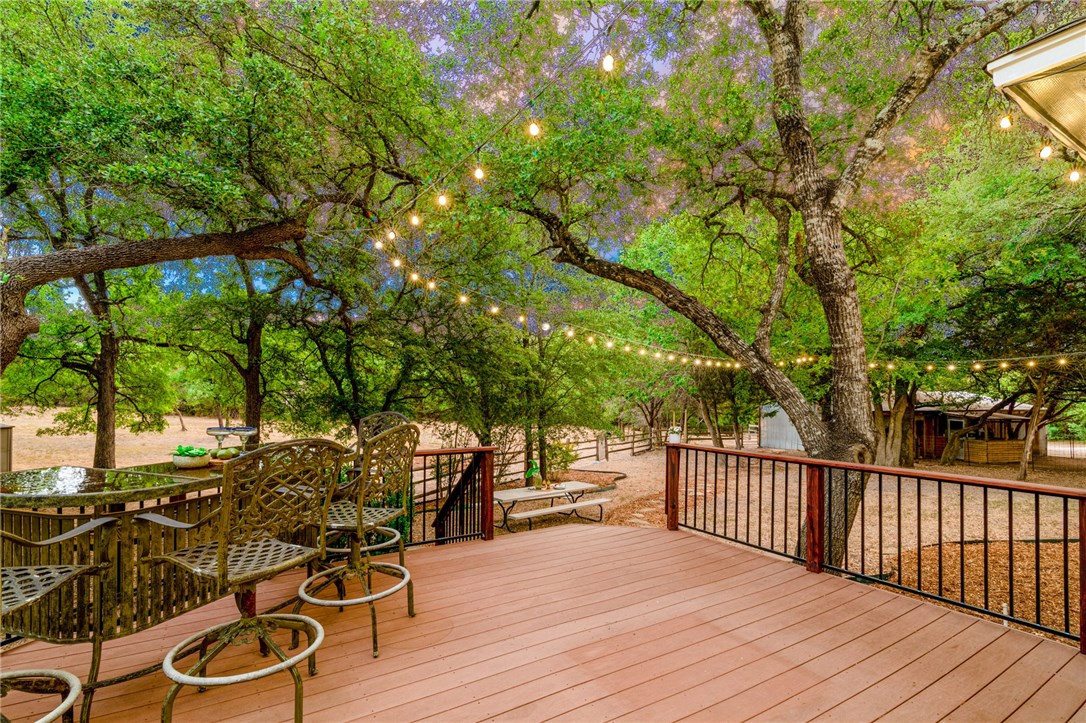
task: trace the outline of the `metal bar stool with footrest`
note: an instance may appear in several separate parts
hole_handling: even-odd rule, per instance
[[[107,539],[103,533],[105,527],[117,521],[112,517],[100,517],[88,521],[66,532],[41,541],[30,540],[8,532],[0,531],[0,539],[26,550],[41,549],[74,539],[101,528],[102,532],[94,537],[93,548],[94,561],[88,558],[84,564],[71,564],[13,565],[0,567],[0,626],[6,616],[26,606],[43,602],[49,594],[87,575],[99,575],[109,564]],[[4,671],[0,680],[0,693],[5,695],[10,689],[38,693],[59,693],[64,697],[61,706],[41,720],[50,721],[63,715],[66,721],[72,720],[71,709],[82,688],[78,678],[68,672],[52,670],[29,670],[25,671]],[[103,605],[100,588],[94,591],[92,605],[94,644],[94,653],[89,677],[90,681],[96,680],[101,654],[101,618]],[[88,690],[82,706],[81,720],[88,721],[92,691]],[[54,609],[44,614],[67,614],[59,609]]]
[[[166,656],[162,670],[173,683],[163,705],[162,720],[171,721],[174,701],[182,686],[214,687],[258,679],[288,669],[295,682],[295,721],[302,722],[302,680],[295,665],[307,659],[310,676],[316,674],[315,653],[325,636],[318,622],[302,615],[256,613],[256,584],[282,572],[311,563],[323,556],[328,506],[346,449],[337,443],[316,438],[271,444],[225,463],[220,506],[204,518],[190,525],[155,514],[140,514],[136,519],[187,532],[196,538],[205,524],[210,533],[193,545],[150,559],[155,562],[173,564],[194,575],[216,580],[222,594],[233,593],[241,619],[214,626],[177,644]],[[279,662],[272,666],[236,675],[213,677],[206,675],[209,663],[229,646],[243,645],[258,641],[261,654],[274,653]],[[280,628],[307,635],[308,647],[289,658],[271,635]],[[175,665],[176,661],[199,649],[200,659],[183,674]],[[311,540],[314,525],[320,534]]]
[[[331,505],[328,516],[327,533],[345,533],[349,541],[349,548],[326,548],[326,558],[347,557],[344,565],[327,567],[309,578],[299,586],[297,612],[304,603],[327,607],[369,604],[371,617],[373,656],[378,657],[377,620],[375,602],[407,587],[409,617],[415,616],[413,586],[410,574],[404,564],[404,542],[400,532],[385,525],[407,514],[410,506],[413,461],[420,435],[419,428],[411,423],[387,430],[368,440],[363,446],[361,470],[351,483],[354,488],[352,496],[343,496]],[[373,572],[400,578],[391,588],[376,593],[372,586]],[[399,564],[371,560],[371,552],[398,546]],[[358,579],[364,594],[347,600],[345,582]],[[315,597],[321,590],[334,583],[340,599],[332,600]],[[368,545],[367,538],[375,536],[381,539]]]
[[[82,689],[82,685],[76,676],[68,672],[56,670],[19,670],[0,672],[0,697],[6,696],[10,690],[39,694],[60,694],[62,699],[59,705],[35,723],[50,723],[60,718],[66,723],[73,723],[72,709]],[[11,723],[7,717],[0,713],[0,722]]]

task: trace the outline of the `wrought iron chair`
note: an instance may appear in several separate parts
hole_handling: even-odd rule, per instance
[[[375,602],[407,587],[408,615],[415,616],[413,582],[404,562],[404,542],[400,531],[385,525],[408,513],[411,505],[413,460],[420,436],[419,428],[412,424],[404,424],[385,431],[367,441],[362,450],[361,470],[350,482],[352,494],[333,502],[328,512],[327,533],[345,533],[349,541],[348,549],[327,547],[326,558],[347,557],[344,565],[328,567],[302,582],[298,592],[299,600],[295,612],[305,603],[328,607],[369,604],[371,617],[373,657],[379,656]],[[399,582],[388,589],[374,593],[371,577],[375,572],[399,578]],[[371,560],[371,552],[386,549],[398,545],[399,564]],[[361,583],[363,596],[346,600],[345,582],[356,579]],[[330,584],[335,584],[339,599],[330,601],[315,596]],[[378,538],[375,543],[366,544],[370,537]]]
[[[8,615],[26,606],[37,603],[54,591],[71,584],[83,576],[96,575],[109,566],[108,546],[104,534],[95,535],[94,549],[95,561],[87,560],[85,564],[15,565],[0,568],[0,622]],[[63,715],[65,721],[72,721],[71,709],[82,688],[78,678],[68,672],[53,670],[24,670],[20,671],[4,671],[0,677],[0,697],[11,690],[39,693],[59,693],[62,697],[62,704],[41,720],[51,721]],[[27,549],[41,549],[80,537],[116,522],[114,517],[100,517],[88,521],[66,532],[41,541],[33,541],[0,529],[0,539]],[[102,608],[99,589],[94,595],[94,649],[89,679],[92,683],[96,680],[101,657],[101,641]],[[92,691],[88,691],[84,699],[81,718],[88,721]],[[64,614],[59,609],[53,614]]]
[[[348,483],[340,486],[335,495],[333,502],[346,496],[352,498],[354,491],[354,480],[360,472],[363,454],[363,449],[367,441],[381,433],[395,427],[411,423],[407,417],[397,412],[386,411],[369,415],[358,421],[353,430],[356,436],[356,441],[347,447],[354,465]]]
[[[173,647],[163,662],[163,672],[174,682],[163,704],[162,719],[169,722],[175,698],[183,685],[218,686],[258,679],[288,669],[295,682],[295,721],[302,721],[302,679],[295,666],[307,659],[310,676],[316,674],[315,652],[323,640],[323,628],[312,618],[290,614],[256,614],[256,584],[322,557],[328,506],[346,449],[337,443],[317,438],[267,445],[224,464],[220,507],[192,525],[151,513],[137,516],[137,520],[194,532],[209,524],[210,540],[149,559],[175,565],[192,574],[217,581],[221,594],[233,593],[241,620],[218,625],[192,636]],[[207,665],[228,646],[248,644],[258,640],[262,655],[270,651],[281,661],[275,665],[239,675],[206,677]],[[307,634],[308,647],[289,658],[270,635],[278,627]],[[190,647],[199,642],[200,659],[185,674],[175,669],[176,660],[194,651]],[[306,536],[315,521],[319,534],[311,545]]]

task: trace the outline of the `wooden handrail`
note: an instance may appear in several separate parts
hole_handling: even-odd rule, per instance
[[[1045,494],[1065,497],[1069,499],[1086,500],[1086,490],[1050,485],[1028,483],[932,471],[861,464],[819,459],[819,458],[769,454],[702,445],[694,445],[678,443],[667,443],[668,448],[686,449],[698,451],[718,450],[731,455],[780,462],[796,463],[814,466],[912,478],[965,484],[1014,491]]]
[[[494,446],[481,446],[479,447],[453,448],[423,449],[416,450],[414,457],[462,454],[481,452],[495,452],[498,448]]]

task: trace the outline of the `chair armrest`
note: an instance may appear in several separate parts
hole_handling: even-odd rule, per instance
[[[32,541],[7,532],[0,531],[0,538],[27,547],[45,547],[77,537],[102,526],[116,522],[116,518],[107,516],[92,519],[76,527],[69,531],[42,541]]]
[[[141,521],[175,529],[181,529],[188,530],[200,527],[218,516],[219,510],[217,509],[193,523],[187,523],[155,513],[143,513],[136,515],[134,519]]]

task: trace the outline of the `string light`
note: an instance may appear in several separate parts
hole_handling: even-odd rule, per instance
[[[654,353],[654,358],[656,358],[658,359],[662,357],[662,353],[658,351]]]
[[[462,294],[460,295],[459,295],[458,299],[461,304],[465,304],[468,302],[468,298],[466,295]]]
[[[543,323],[541,326],[542,331],[546,332],[550,330],[552,326],[548,323]]]
[[[393,267],[398,268],[403,264],[399,258],[394,258],[391,263]]]
[[[667,356],[667,360],[670,361],[674,361],[675,359],[675,355],[673,354],[668,354]]]
[[[954,364],[952,363],[947,365],[947,370],[952,372],[956,370],[957,368],[958,367]]]
[[[981,363],[977,362],[972,365],[972,369],[975,371],[979,371],[983,369],[983,365]]]
[[[410,280],[414,282],[418,282],[420,277],[419,277],[418,273],[412,272],[410,275]]]
[[[518,322],[523,324],[526,320],[526,317],[523,315],[519,315],[518,318]]]
[[[1046,145],[1040,150],[1039,155],[1042,160],[1046,160],[1052,156],[1053,152],[1053,148],[1049,145]]]
[[[639,355],[644,356],[647,354],[647,350],[643,348],[638,351]]]
[[[934,371],[935,367],[933,364],[927,364],[925,368],[928,371]]]
[[[529,135],[533,137],[538,137],[541,132],[541,127],[537,122],[533,121],[529,123],[528,130]]]
[[[373,245],[376,250],[379,250],[383,249],[384,245],[382,241],[378,240],[376,240]]]
[[[387,233],[387,237],[389,241],[391,241],[395,240],[396,236],[395,232],[393,230],[389,230]]]
[[[479,166],[477,166],[474,171],[474,176],[476,180],[482,181],[485,176],[484,170]]]
[[[610,340],[607,340],[605,346],[609,349],[613,348],[614,346],[614,342]]]
[[[490,313],[494,315],[496,315],[500,313],[500,309],[498,306],[494,305],[490,307]]]
[[[1036,366],[1036,362],[1032,360],[1031,360],[1027,362],[1027,367],[1032,368]]]
[[[448,197],[444,194],[440,194],[436,200],[437,205],[445,208],[448,204]]]
[[[435,281],[432,280],[427,283],[427,288],[430,290],[435,290],[437,285]]]
[[[1009,363],[1005,361],[999,364],[1000,369],[1006,369],[1009,367]]]
[[[688,360],[685,356],[680,359],[680,363],[685,364],[686,364]]]
[[[412,214],[410,218],[410,223],[414,226],[418,226],[421,221],[420,217],[416,214]]]
[[[1081,179],[1081,172],[1077,169],[1072,169],[1069,174],[1068,179],[1070,182],[1075,183],[1079,182]]]
[[[1061,366],[1065,366],[1067,363],[1067,359],[1065,358],[1061,358],[1057,360],[1057,364]]]
[[[595,342],[595,338],[593,335],[589,335],[586,339],[586,343],[592,344]]]
[[[606,72],[610,72],[614,70],[615,61],[613,56],[609,53],[604,56],[602,60],[602,69]]]
[[[889,370],[893,370],[895,367],[896,366],[892,363],[887,363],[886,368]]]
[[[1012,120],[1010,116],[1005,115],[1000,119],[999,124],[1000,128],[1005,130],[1010,128],[1012,124]]]
[[[567,329],[565,333],[568,339],[569,338],[573,338],[575,334],[574,330],[572,329]]]
[[[625,352],[629,352],[631,351],[631,347],[629,344],[625,344],[627,345],[624,345],[623,350]]]

